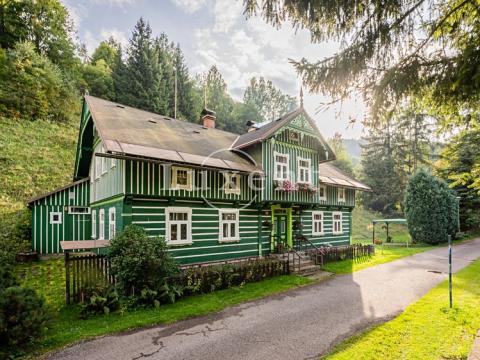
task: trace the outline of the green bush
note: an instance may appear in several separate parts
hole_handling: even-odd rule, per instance
[[[185,295],[189,295],[201,293],[207,293],[236,286],[243,285],[246,283],[260,281],[270,277],[278,276],[284,274],[284,265],[281,261],[272,259],[263,259],[261,260],[254,260],[245,262],[186,269],[175,277],[175,282],[183,287]]]
[[[118,233],[111,243],[108,255],[111,265],[112,274],[115,276],[121,290],[127,293],[144,289],[158,290],[165,282],[169,278],[178,272],[178,267],[173,258],[168,252],[164,239],[157,237],[148,237],[146,232],[143,228],[136,226],[127,226],[123,231]]]
[[[435,244],[448,241],[447,235],[454,236],[458,228],[458,205],[455,192],[449,188],[446,183],[427,172],[422,170],[411,177],[406,188],[405,201],[405,213],[410,234],[414,241]]]
[[[88,302],[82,304],[81,314],[79,315],[83,318],[86,318],[92,315],[101,314],[108,314],[111,312],[118,310],[120,306],[119,295],[114,288],[110,288],[102,293],[98,292],[93,293],[89,298]]]
[[[45,326],[47,318],[46,313],[42,299],[37,296],[34,290],[24,288],[17,286],[13,286],[7,288],[0,292],[0,354],[17,353],[24,347],[40,336]]]

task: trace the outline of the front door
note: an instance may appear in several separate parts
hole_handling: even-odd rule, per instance
[[[275,214],[274,217],[275,217],[274,232],[275,249],[279,252],[283,252],[283,250],[287,248],[287,219],[286,214]]]

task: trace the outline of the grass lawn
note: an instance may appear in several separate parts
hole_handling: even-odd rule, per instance
[[[398,317],[384,324],[375,327],[358,336],[352,338],[341,344],[330,354],[323,358],[328,360],[374,359],[466,359],[473,343],[474,337],[480,326],[480,259],[453,276],[454,306],[452,310],[448,306],[448,282],[444,282],[432,290],[417,302],[411,305]]]
[[[433,249],[435,248],[435,246],[417,245],[414,247],[387,247],[386,245],[382,251],[381,246],[376,246],[375,255],[369,258],[354,260],[347,260],[330,263],[325,265],[323,269],[330,272],[341,274],[349,273],[361,270],[373,266],[385,263],[418,253]]]
[[[84,320],[79,319],[79,306],[64,307],[64,276],[63,259],[55,259],[32,264],[19,266],[18,269],[23,285],[35,288],[44,297],[52,315],[52,319],[43,339],[34,348],[36,354],[49,351],[77,341],[103,335],[156,324],[166,324],[192,317],[216,312],[230,306],[267,296],[311,283],[313,281],[297,275],[280,276],[255,283],[249,283],[241,287],[236,287],[207,294],[185,297],[174,304],[163,305],[158,309],[146,309],[130,310],[92,318]]]

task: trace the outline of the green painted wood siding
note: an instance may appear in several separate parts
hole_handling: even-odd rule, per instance
[[[95,170],[95,157],[94,155],[90,166],[91,202],[92,203],[124,193],[124,189],[123,182],[125,170],[125,160],[114,159],[114,167],[111,166],[113,159],[98,157],[100,160],[104,159],[106,166],[106,173],[102,174],[98,177],[96,177]],[[101,143],[98,143],[95,147],[94,154],[101,151]]]
[[[99,239],[100,228],[99,213],[102,208],[105,214],[104,229],[105,239],[107,240],[110,238],[109,233],[109,212],[110,208],[115,208],[115,228],[117,233],[122,230],[124,226],[124,215],[123,217],[124,209],[124,201],[123,196],[116,198],[98,203],[92,205],[91,210],[96,212],[96,239]],[[89,235],[90,240],[92,237],[92,228]]]
[[[89,206],[89,182],[84,182],[63,190],[62,190],[36,201],[32,205],[32,246],[33,250],[40,254],[49,254],[62,252],[59,241],[85,240],[89,239],[91,231],[90,215],[86,214],[69,214],[66,207],[71,206]],[[53,211],[62,213],[62,224],[50,224],[50,215]]]
[[[126,194],[191,199],[200,199],[204,198],[209,199],[237,201],[251,201],[255,196],[255,191],[251,190],[248,184],[248,175],[241,175],[240,182],[240,186],[241,190],[240,194],[226,194],[224,190],[224,176],[220,171],[192,169],[193,175],[193,190],[174,190],[170,189],[170,174],[165,172],[171,167],[165,165],[127,160],[125,168],[125,188]],[[207,185],[202,184],[205,177],[207,180]]]
[[[219,242],[219,214],[217,209],[203,206],[202,202],[182,202],[176,201],[174,207],[186,207],[192,209],[192,238],[193,244],[180,246],[170,246],[169,250],[180,263],[190,263],[225,260],[239,257],[258,256],[260,252],[258,235],[259,211],[251,208],[239,209],[239,224],[240,242]],[[144,227],[150,236],[165,236],[165,208],[168,207],[167,201],[135,198],[132,204],[132,224]],[[261,242],[263,248],[268,248],[269,230],[262,231],[263,237]],[[236,209],[232,204],[216,202],[215,206],[226,209]]]
[[[294,230],[294,234],[302,234],[307,237],[310,241],[316,245],[323,245],[327,244],[336,245],[346,245],[350,244],[350,238],[351,234],[350,221],[351,214],[350,209],[345,210],[345,209],[340,210],[328,208],[320,208],[313,210],[304,210],[301,215],[294,215],[294,221],[297,220],[303,224],[302,228],[298,230]],[[321,235],[312,235],[312,211],[322,211],[324,216],[323,223],[324,233]],[[333,234],[333,226],[332,222],[333,212],[337,212],[337,211],[342,213],[342,234]]]
[[[293,182],[297,182],[297,160],[299,157],[306,158],[311,160],[311,170],[312,184],[318,187],[318,179],[313,175],[318,173],[318,154],[316,150],[301,147],[287,143],[276,141],[269,139],[263,143],[263,157],[262,161],[265,174],[264,186],[261,197],[261,201],[269,201],[289,203],[306,203],[313,204],[319,202],[318,194],[311,194],[306,191],[296,191],[288,193],[280,190],[275,190],[274,177],[274,157],[275,152],[289,155],[289,180]]]
[[[327,189],[326,200],[321,200],[319,197],[318,204],[323,205],[336,206],[340,206],[355,207],[355,190],[347,188],[345,190],[345,202],[338,202],[338,188],[330,185],[325,185]]]

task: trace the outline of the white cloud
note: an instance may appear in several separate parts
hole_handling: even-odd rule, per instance
[[[106,4],[114,6],[121,6],[134,4],[138,0],[90,0],[92,3],[97,4]]]
[[[207,4],[207,0],[171,0],[174,4],[185,12],[189,14],[193,14]]]
[[[128,44],[128,37],[126,32],[113,28],[111,29],[102,29],[99,34],[95,35],[91,32],[87,30],[84,35],[84,42],[87,49],[88,54],[91,55],[98,46],[101,41],[106,40],[111,37],[112,37],[117,41],[124,47]]]

